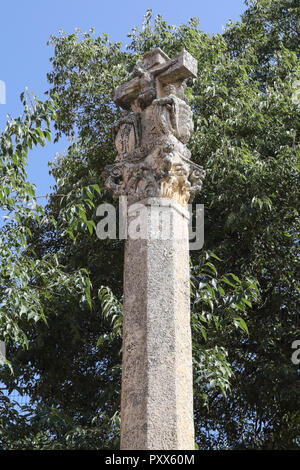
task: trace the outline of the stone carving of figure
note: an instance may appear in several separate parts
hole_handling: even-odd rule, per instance
[[[171,133],[181,141],[187,143],[193,131],[193,127],[192,112],[186,102],[178,96],[184,93],[183,84],[177,91],[175,85],[166,85],[163,90],[164,95],[162,98],[156,99],[152,102],[155,107],[154,118],[157,131],[161,134],[166,134]]]
[[[153,75],[148,71],[143,68],[141,64],[138,63],[134,68],[133,72],[135,76],[140,78],[139,79],[140,93],[138,97],[138,104],[141,109],[145,109],[155,99],[156,95],[155,84]]]
[[[176,96],[176,89],[174,85],[168,85],[164,87],[164,92],[165,96],[161,98],[153,100],[153,105],[155,105],[155,111],[154,115],[156,127],[159,133],[164,134],[173,133],[177,138],[178,132],[178,121],[179,115],[178,100]]]
[[[177,96],[188,104],[188,99],[185,94],[185,91],[187,87],[187,83],[188,79],[184,79],[180,84],[178,88],[177,95]]]
[[[141,132],[140,127],[140,123],[139,114],[131,113],[127,111],[121,111],[121,117],[117,123],[114,126],[113,130],[114,134],[115,146],[118,152],[119,156],[126,154],[132,151],[140,145]]]

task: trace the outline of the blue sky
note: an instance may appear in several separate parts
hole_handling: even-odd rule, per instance
[[[200,18],[200,29],[209,33],[220,33],[230,18],[235,22],[246,8],[242,0],[104,0],[16,0],[1,3],[0,10],[0,48],[1,52],[0,73],[0,80],[5,82],[6,88],[6,104],[0,104],[0,130],[4,129],[7,113],[15,117],[19,115],[21,111],[19,96],[27,85],[39,98],[43,98],[43,94],[47,87],[46,73],[50,70],[49,58],[52,54],[52,49],[45,45],[51,34],[57,34],[60,29],[71,34],[77,26],[85,32],[93,26],[96,34],[107,33],[111,40],[127,43],[126,34],[136,25],[140,26],[147,8],[152,8],[155,15],[159,13],[171,24],[185,23],[193,16]],[[30,181],[36,183],[38,195],[46,194],[53,182],[48,173],[47,162],[53,159],[53,155],[57,152],[63,152],[66,146],[66,139],[55,145],[50,144],[43,148],[32,151],[29,158],[28,174]]]

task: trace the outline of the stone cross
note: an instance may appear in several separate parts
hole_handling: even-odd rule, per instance
[[[187,205],[201,188],[204,177],[204,170],[190,160],[190,153],[186,145],[193,131],[192,113],[185,96],[186,81],[197,76],[197,61],[185,50],[175,59],[171,60],[161,49],[157,48],[145,54],[133,71],[134,78],[115,89],[114,102],[123,109],[120,119],[114,126],[115,145],[118,153],[114,164],[107,166],[103,174],[107,188],[112,191],[115,198],[127,196],[127,208],[128,236],[125,246],[123,348],[121,414],[121,450],[181,450],[194,449],[192,359],[190,312],[188,211]],[[143,216],[134,236],[129,234],[131,224],[142,211]]]

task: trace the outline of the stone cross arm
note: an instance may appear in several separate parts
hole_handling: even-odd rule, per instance
[[[161,83],[165,85],[179,81],[189,78],[197,78],[197,60],[189,53],[185,50],[183,50],[176,59],[169,63],[169,67],[164,70],[162,66],[153,71],[158,77]]]

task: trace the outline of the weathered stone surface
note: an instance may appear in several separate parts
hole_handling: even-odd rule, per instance
[[[136,240],[128,239],[126,243],[124,281],[123,369],[122,384],[121,449],[152,449],[161,450],[194,449],[193,408],[191,332],[190,326],[189,293],[188,212],[171,199],[168,207],[165,199],[150,200],[141,202],[147,205],[149,213],[148,239]],[[153,226],[150,222],[150,212],[157,203],[157,212],[163,207],[170,219],[170,236],[166,239],[159,239],[161,232],[153,233]]]
[[[115,197],[127,196],[129,209],[128,232],[129,236],[125,247],[123,353],[121,420],[121,449],[183,450],[194,449],[192,370],[191,332],[190,325],[188,219],[187,204],[201,188],[205,174],[202,168],[192,162],[186,145],[193,131],[192,113],[185,96],[186,80],[197,74],[197,61],[185,50],[175,59],[171,59],[158,48],[147,53],[135,67],[132,80],[116,88],[114,100],[125,110],[114,127],[115,144],[118,154],[114,164],[107,166],[103,174],[107,187]],[[130,233],[130,222],[135,220],[137,209],[136,203],[145,208],[137,237]],[[160,221],[161,213],[167,223]]]
[[[134,70],[135,78],[115,89],[115,102],[125,109],[120,119],[114,126],[116,148],[118,152],[116,163],[107,167],[104,173],[106,185],[112,192],[116,198],[122,195],[129,197],[129,202],[134,202],[146,197],[171,197],[184,206],[188,203],[201,188],[205,173],[202,168],[198,166],[190,160],[190,153],[186,145],[193,132],[193,124],[192,113],[184,94],[187,79],[196,76],[197,68],[197,62],[187,51],[183,51],[177,58],[172,60],[158,48],[145,54],[143,60],[137,64]]]
[[[122,195],[128,196],[129,204],[140,200],[147,197],[165,197],[174,199],[181,205],[186,206],[188,202],[192,200],[196,192],[201,189],[204,173],[201,167],[193,166],[189,164],[189,152],[183,144],[171,135],[166,142],[164,138],[158,139],[159,144],[153,147],[148,146],[149,152],[146,158],[140,160],[139,158],[130,160],[125,159],[107,167],[104,173],[106,180],[106,185],[113,193],[116,198]]]
[[[197,60],[190,54],[184,49],[178,57],[176,62],[169,68],[164,72],[160,74],[159,79],[162,83],[166,85],[166,84],[173,83],[180,80],[184,80],[188,76],[195,78],[197,77]]]

